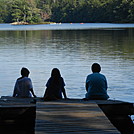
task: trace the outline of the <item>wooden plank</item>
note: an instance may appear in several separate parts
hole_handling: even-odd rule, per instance
[[[46,134],[51,133],[60,134],[58,133],[65,134],[85,134],[89,133],[94,134],[119,134],[119,132],[117,130],[110,122],[94,101],[87,102],[77,101],[72,102],[70,101],[59,101],[55,102],[37,102],[36,113],[36,117],[35,134]]]

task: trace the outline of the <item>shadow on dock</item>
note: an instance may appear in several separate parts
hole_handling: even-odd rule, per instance
[[[15,101],[7,100],[9,99],[5,100],[1,99],[0,102],[0,133],[3,134],[11,134],[9,133],[16,134],[34,134],[35,132],[34,128],[35,128],[36,109],[36,105],[35,104],[31,104],[31,100],[26,102],[24,101],[20,101],[19,99]]]
[[[53,133],[57,134],[61,133],[76,134],[86,134],[90,133],[103,134],[133,134],[133,122],[130,117],[130,115],[134,115],[134,110],[133,103],[128,103],[126,102],[109,100],[105,101],[103,100],[85,101],[78,99],[63,100],[44,102],[41,98],[33,99],[21,99],[9,97],[4,98],[0,99],[0,133],[3,134],[11,133],[16,134],[42,134]]]
[[[133,134],[134,132],[134,126],[133,122],[131,118],[131,115],[134,115],[134,110],[133,103],[130,103],[118,101],[113,102],[115,101],[96,101],[96,104],[97,102],[99,106],[111,122],[118,130],[119,132],[120,130],[121,134]]]

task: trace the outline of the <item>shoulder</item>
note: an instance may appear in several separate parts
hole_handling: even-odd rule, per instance
[[[106,79],[105,75],[100,73],[100,78],[101,78],[106,81]]]
[[[89,78],[93,76],[94,74],[93,73],[88,75],[87,74],[87,78]]]
[[[99,74],[103,77],[105,77],[105,75],[100,73]]]
[[[50,77],[47,81],[46,86],[47,86],[51,83],[52,79],[52,77]]]
[[[22,77],[20,77],[16,80],[18,81],[22,79]]]
[[[31,79],[27,77],[23,77],[25,78],[19,79],[19,81],[26,81],[24,82],[28,81],[26,82],[31,82]]]
[[[61,77],[59,78],[63,80],[63,77]]]
[[[51,80],[54,78],[50,77],[47,82],[53,81]]]
[[[63,77],[60,77],[61,81],[63,81],[64,83],[64,81]]]
[[[100,73],[91,73],[93,74],[89,74],[87,77],[87,79],[93,78],[96,77],[94,78],[99,77],[104,77],[105,79],[105,75],[104,75]]]
[[[97,77],[101,77],[105,78],[105,75],[101,73],[92,73]]]
[[[22,78],[25,80],[30,80],[31,82],[31,79],[27,77]]]

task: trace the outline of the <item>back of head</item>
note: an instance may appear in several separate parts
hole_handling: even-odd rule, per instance
[[[93,63],[91,69],[92,67],[92,71],[93,73],[98,72],[98,74],[101,70],[101,66],[97,63]]]
[[[30,73],[28,69],[23,67],[21,70],[21,74],[23,78],[25,76],[28,77],[29,73]]]
[[[51,77],[58,77],[56,78],[61,77],[59,69],[55,68],[54,67],[51,73]]]

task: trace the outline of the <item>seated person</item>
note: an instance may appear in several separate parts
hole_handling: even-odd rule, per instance
[[[92,71],[93,73],[88,75],[86,81],[86,90],[87,92],[85,96],[86,97],[85,100],[88,99],[86,100],[90,99],[88,100],[92,99],[91,100],[93,99],[96,100],[94,99],[99,100],[107,100],[109,97],[107,93],[107,82],[106,77],[102,74],[100,73],[101,69],[100,65],[98,63],[94,63],[92,66]]]
[[[62,93],[65,99],[67,99],[65,88],[64,89],[65,84],[63,78],[61,76],[60,71],[56,68],[54,68],[51,73],[51,76],[47,82],[46,87],[47,87],[45,91],[45,93],[43,99],[46,100],[53,100],[62,99]]]
[[[32,97],[31,94],[32,92],[33,97],[37,97],[36,96],[34,93],[31,79],[29,78],[28,77],[30,72],[29,71],[27,68],[22,68],[21,70],[21,74],[22,76],[16,80],[15,87],[14,88],[13,97],[27,98]]]

